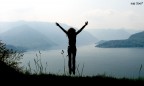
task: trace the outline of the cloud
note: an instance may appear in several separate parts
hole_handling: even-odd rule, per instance
[[[114,12],[110,9],[105,10],[99,9],[96,9],[88,11],[85,15],[88,17],[100,17],[103,16],[101,17],[107,16],[112,14]]]
[[[134,11],[135,10],[123,10],[107,9],[96,9],[88,11],[85,14],[86,18],[92,22],[93,23],[91,27],[98,27],[107,28],[105,27],[110,28],[119,28],[123,27],[128,28],[144,28],[144,26],[142,25],[141,25],[143,21],[142,20],[142,14],[139,13]],[[133,20],[135,21],[132,21]]]

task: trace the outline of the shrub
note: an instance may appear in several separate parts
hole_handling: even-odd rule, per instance
[[[21,64],[20,60],[20,58],[21,60],[24,54],[21,52],[13,51],[15,50],[6,48],[6,44],[4,42],[3,44],[1,40],[0,42],[0,61],[3,61],[4,62],[9,66],[17,70],[18,71],[19,71],[23,68],[21,67],[19,67],[20,62]]]

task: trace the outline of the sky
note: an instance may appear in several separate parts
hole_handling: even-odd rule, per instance
[[[7,21],[35,21],[50,22],[54,22],[65,23],[65,24],[79,28],[83,25],[84,25],[87,20],[89,23],[87,27],[88,28],[114,28],[128,28],[135,29],[139,28],[140,29],[144,29],[144,0],[0,0],[0,22]]]

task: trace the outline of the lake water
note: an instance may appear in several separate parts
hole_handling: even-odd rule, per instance
[[[76,66],[77,65],[76,71],[76,75],[81,75],[81,74],[85,76],[91,76],[101,74],[103,75],[104,74],[108,76],[112,76],[120,78],[122,77],[135,78],[139,77],[144,77],[144,48],[98,48],[93,44],[91,45],[77,47]],[[28,68],[28,67],[29,62],[31,67],[32,72],[36,71],[36,65],[34,61],[34,59],[37,60],[37,58],[41,60],[43,67],[44,69],[45,67],[45,72],[50,73],[60,74],[64,74],[64,69],[65,67],[65,72],[68,73],[68,60],[66,48],[64,49],[53,50],[43,51],[31,51],[24,53],[24,56],[22,60],[22,64],[20,65],[23,65]],[[61,51],[64,50],[64,54],[61,54]],[[140,71],[141,64],[142,66],[141,70]],[[65,63],[64,61],[65,59]]]

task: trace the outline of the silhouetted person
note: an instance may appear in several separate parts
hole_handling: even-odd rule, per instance
[[[68,51],[68,55],[69,59],[68,60],[69,74],[71,74],[72,71],[74,75],[75,74],[75,70],[76,66],[75,67],[76,60],[75,62],[77,48],[76,47],[76,37],[85,27],[88,23],[88,21],[84,23],[86,24],[80,29],[76,32],[77,31],[73,28],[69,28],[67,32],[63,27],[62,28],[59,24],[59,23],[56,22],[56,25],[60,27],[63,32],[65,32],[68,37],[69,41]]]

